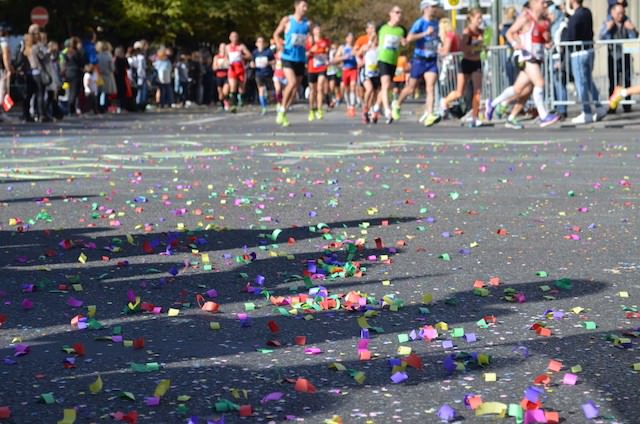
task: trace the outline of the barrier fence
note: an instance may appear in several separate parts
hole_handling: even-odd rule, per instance
[[[598,102],[589,102],[597,104],[607,104],[611,92],[615,86],[625,87],[640,84],[640,56],[640,39],[627,39],[623,40],[601,40],[593,42],[562,42],[544,52],[543,73],[545,77],[545,100],[549,108],[565,112],[568,106],[580,105],[571,62],[576,56],[587,55],[591,57],[593,82],[598,91]],[[507,46],[493,46],[488,48],[483,56],[482,66],[483,74],[482,94],[483,99],[496,97],[506,88],[513,84],[519,70],[513,59],[513,50]],[[456,88],[457,74],[461,69],[462,52],[456,52],[440,58],[439,63],[438,96],[443,97]],[[637,99],[627,98],[620,103],[624,106],[629,106],[637,103]]]

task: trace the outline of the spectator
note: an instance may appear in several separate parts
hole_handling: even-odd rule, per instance
[[[110,43],[106,42],[96,42],[97,60],[97,64],[99,73],[102,80],[102,85],[99,94],[99,103],[101,112],[108,110],[110,104],[110,100],[117,92],[114,74],[115,68],[114,60],[112,55]]]
[[[46,67],[48,72],[51,77],[51,82],[46,88],[46,110],[48,115],[58,120],[62,119],[64,115],[59,103],[58,95],[62,85],[61,75],[59,61],[59,46],[57,42],[53,41],[48,41],[47,48],[49,55],[46,62]]]
[[[51,122],[51,119],[46,112],[44,100],[46,86],[51,82],[51,77],[44,65],[48,55],[46,48],[41,41],[40,30],[38,24],[34,24],[29,27],[29,31],[24,40],[24,55],[30,71],[26,72],[27,92],[23,108],[23,119],[28,122],[32,122],[35,120],[30,110],[32,99],[34,102],[34,109],[40,122]]]
[[[5,119],[1,115],[10,102],[7,102],[5,107],[5,96],[10,96],[10,81],[13,70],[13,66],[11,62],[11,55],[8,42],[9,28],[6,24],[0,24],[0,102],[3,107],[0,107],[0,123]]]
[[[80,38],[72,36],[69,42],[69,46],[63,54],[62,67],[61,71],[67,86],[68,115],[74,114],[78,115],[81,113],[80,106],[80,95],[82,87],[82,77],[84,65],[84,54],[82,50]]]
[[[96,44],[97,36],[95,32],[91,29],[89,29],[86,34],[84,39],[82,43],[83,50],[85,55],[85,61],[90,64],[97,65],[98,63]]]
[[[187,107],[191,104],[201,104],[202,96],[202,85],[203,67],[201,59],[201,55],[199,51],[193,51],[188,63],[189,81],[189,89]]]
[[[168,59],[166,49],[160,48],[157,52],[156,59],[153,63],[153,66],[157,74],[157,82],[160,94],[159,104],[160,108],[171,107],[171,96],[170,92],[171,88],[171,78],[172,64]]]
[[[567,30],[567,41],[580,42],[570,46],[570,54],[571,68],[576,86],[579,101],[582,103],[582,113],[573,119],[571,123],[578,124],[583,124],[601,120],[607,114],[599,100],[599,94],[592,77],[594,59],[593,42],[593,21],[591,11],[587,8],[583,7],[583,0],[571,0],[572,8],[574,12],[569,20]],[[595,120],[592,114],[591,101],[595,102],[596,110]]]
[[[97,72],[94,65],[87,63],[84,68],[83,83],[84,93],[86,101],[86,105],[88,109],[92,110],[94,114],[98,114],[98,103],[97,98],[98,90],[98,86],[97,82],[98,78]]]
[[[135,41],[133,48],[133,55],[130,62],[132,74],[136,89],[136,107],[140,112],[145,110],[148,98],[148,92],[147,69],[145,53],[145,42],[141,41]]]
[[[133,97],[133,93],[128,73],[129,69],[129,63],[125,55],[124,47],[120,46],[115,49],[114,70],[114,76],[117,93],[118,103],[117,113],[126,110],[132,110],[130,99]]]
[[[503,16],[503,20],[499,27],[499,31],[501,44],[508,46],[508,54],[511,55],[513,50],[506,36],[507,31],[511,28],[516,18],[516,11],[515,7],[507,7],[504,11]],[[516,65],[513,60],[506,60],[505,69],[509,85],[513,85],[519,72]]]
[[[609,88],[609,95],[611,96],[616,86],[631,86],[631,78],[632,74],[631,63],[631,55],[623,53],[623,46],[619,44],[608,45],[608,66]],[[604,23],[600,32],[600,39],[605,40],[634,39],[638,37],[638,32],[635,26],[632,22],[625,14],[625,10],[623,4],[614,4],[610,9],[610,15],[607,21]],[[624,112],[631,112],[631,105],[623,105]],[[615,113],[615,109],[610,109],[609,113]]]
[[[179,55],[179,59],[175,65],[174,76],[174,89],[177,96],[178,102],[184,107],[187,100],[187,96],[189,87],[188,64],[188,57],[184,54]]]
[[[566,102],[568,98],[566,86],[567,84],[567,68],[566,63],[567,59],[566,50],[560,46],[561,41],[566,41],[567,18],[565,12],[565,0],[554,0],[554,4],[548,8],[551,21],[551,34],[554,46],[552,54],[553,78],[553,85],[556,99],[560,102]],[[567,108],[566,104],[559,104],[556,110],[563,120],[567,118]]]

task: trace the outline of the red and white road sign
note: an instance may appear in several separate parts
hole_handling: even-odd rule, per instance
[[[38,25],[42,27],[46,26],[49,20],[49,15],[47,9],[41,6],[37,6],[32,9],[31,14],[31,22]]]

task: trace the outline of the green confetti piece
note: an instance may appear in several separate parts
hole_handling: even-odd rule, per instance
[[[582,323],[586,330],[594,330],[597,328],[597,324],[595,322],[591,321],[586,321]]]
[[[537,273],[536,271],[536,276],[546,278],[544,277],[548,277],[548,273],[545,271],[538,271]]]
[[[438,258],[443,260],[446,261],[450,261],[450,255],[448,253],[444,253],[440,255],[439,254]]]
[[[451,192],[450,194],[449,192],[449,197],[453,200],[457,200],[459,197],[460,196],[458,192]]]
[[[404,343],[409,342],[409,336],[406,334],[398,334],[398,342],[400,343]]]
[[[124,391],[119,393],[119,398],[127,400],[135,401],[135,396],[133,393],[126,391]]]
[[[40,395],[40,400],[44,403],[48,405],[55,403],[55,399],[53,393],[51,392],[47,392],[49,393],[44,393]]]
[[[452,332],[452,337],[457,338],[463,337],[465,333],[464,332],[464,328],[454,328]]]

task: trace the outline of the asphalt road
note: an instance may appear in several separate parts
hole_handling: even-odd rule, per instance
[[[526,399],[566,423],[605,422],[637,423],[640,356],[637,351],[639,282],[640,122],[635,116],[609,118],[605,123],[578,128],[507,130],[500,125],[469,130],[452,121],[424,130],[408,112],[398,124],[365,126],[339,112],[329,113],[324,121],[309,123],[300,107],[291,114],[292,127],[284,129],[248,110],[232,117],[205,109],[80,118],[49,126],[0,126],[0,356],[0,405],[12,410],[5,423],[62,422],[65,409],[76,411],[76,423],[112,422],[135,410],[138,422],[162,423],[207,422],[322,422],[338,415],[344,423],[439,423],[438,411],[447,403],[464,423],[495,422],[483,412],[495,412]],[[196,295],[208,303],[217,313],[200,309]],[[528,420],[541,419],[546,413],[532,411]]]

